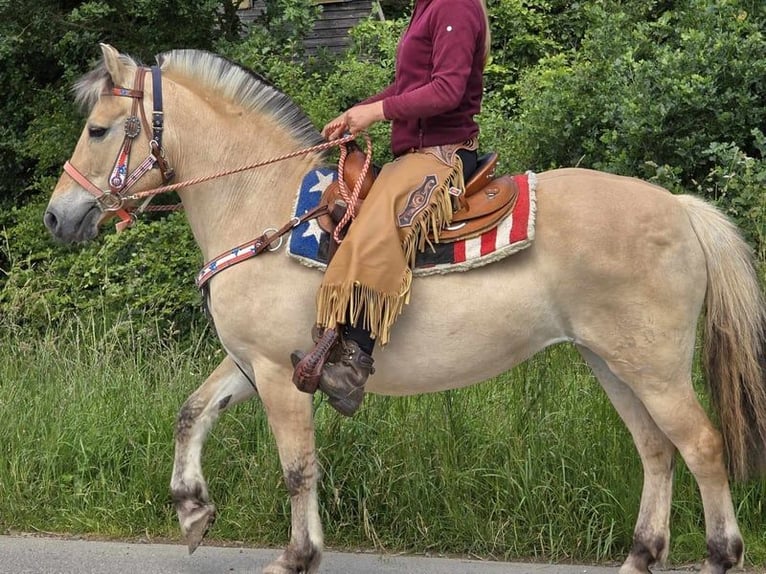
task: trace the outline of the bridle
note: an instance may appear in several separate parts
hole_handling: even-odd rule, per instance
[[[163,184],[167,184],[174,176],[174,172],[167,162],[162,144],[162,134],[164,126],[162,99],[161,70],[157,65],[150,68],[141,67],[137,71],[132,88],[117,86],[104,94],[108,95],[133,98],[131,112],[125,122],[124,129],[125,135],[108,180],[109,190],[103,190],[92,182],[68,161],[64,165],[64,171],[80,185],[94,196],[103,212],[112,213],[120,219],[116,227],[119,232],[133,224],[137,213],[144,210],[151,199],[151,196],[139,207],[132,209],[125,205],[127,193],[140,178],[154,168],[160,168]],[[143,129],[147,134],[152,133],[149,143],[149,155],[129,174],[128,169],[133,142]],[[145,76],[151,72],[153,84],[153,107],[151,128],[148,122],[143,104]]]

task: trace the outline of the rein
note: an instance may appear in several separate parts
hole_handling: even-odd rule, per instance
[[[202,290],[213,276],[227,268],[259,255],[265,251],[276,251],[281,247],[283,236],[305,222],[330,213],[330,206],[322,204],[306,212],[300,217],[294,217],[279,229],[268,228],[261,236],[222,253],[205,264],[195,279],[196,286]],[[344,180],[344,169],[347,152],[346,144],[357,136],[351,135],[277,158],[251,166],[240,168],[221,174],[199,178],[203,181],[264,165],[313,151],[317,148],[326,149],[333,145],[341,145],[338,171],[339,193],[349,207],[334,231],[334,239],[339,243],[343,240],[336,236],[355,218],[360,190],[372,160],[371,138],[365,133],[367,150],[365,163],[352,191],[349,192]],[[198,179],[163,187],[177,188],[183,184],[199,183]],[[272,247],[273,242],[279,240],[276,246]],[[163,188],[148,191],[154,192]]]
[[[310,147],[269,159],[208,175],[158,187],[135,193],[124,198],[126,200],[139,200],[166,193],[222,177],[239,173],[268,165],[303,155],[326,150],[336,146],[341,146],[355,139],[357,135],[348,135],[343,137]],[[369,136],[365,135],[367,142],[367,156],[371,157]],[[341,156],[345,157],[345,148],[341,148]]]

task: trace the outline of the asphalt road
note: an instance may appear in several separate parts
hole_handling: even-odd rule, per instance
[[[0,574],[211,574],[215,573],[256,574],[280,553],[273,549],[229,548],[202,546],[190,557],[185,546],[170,544],[145,544],[76,540],[30,536],[0,536]],[[322,574],[616,574],[619,568],[576,565],[560,565],[489,562],[455,559],[395,556],[371,554],[325,552],[320,570]],[[697,569],[688,568],[676,570],[652,570],[668,574],[689,574]]]

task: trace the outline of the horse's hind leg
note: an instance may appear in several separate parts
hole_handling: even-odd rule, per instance
[[[733,566],[742,563],[744,547],[735,517],[724,459],[723,441],[719,432],[715,429],[698,401],[692,385],[690,368],[694,338],[693,329],[684,340],[662,341],[656,340],[650,350],[635,344],[628,350],[623,349],[621,356],[606,362],[613,375],[629,387],[656,425],[678,450],[698,483],[704,509],[708,556],[700,574],[723,574]]]
[[[650,565],[656,562],[663,564],[667,558],[669,547],[669,523],[671,507],[675,446],[657,426],[641,402],[627,385],[617,378],[600,358],[584,347],[577,348],[589,364],[632,436],[643,465],[644,480],[639,513],[634,532],[633,544],[629,555],[620,570],[620,574],[648,574]]]
[[[723,441],[721,435],[713,426],[695,396],[690,376],[686,375],[682,380],[659,384],[655,383],[633,389],[656,423],[677,447],[698,484],[704,508],[708,556],[700,574],[723,574],[732,567],[742,563],[744,547],[735,516],[724,459]]]
[[[197,548],[215,518],[215,507],[210,501],[206,482],[203,475],[201,461],[202,449],[206,438],[221,411],[255,395],[255,389],[231,359],[227,356],[200,387],[188,398],[180,410],[176,421],[175,436],[175,455],[171,486],[171,492],[181,528],[191,554]]]

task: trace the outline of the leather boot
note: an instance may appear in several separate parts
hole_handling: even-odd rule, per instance
[[[340,357],[337,361],[325,363],[318,386],[328,397],[329,404],[344,416],[351,416],[357,411],[361,404],[364,396],[364,386],[370,374],[374,373],[372,357],[360,348],[354,340],[342,340]]]

